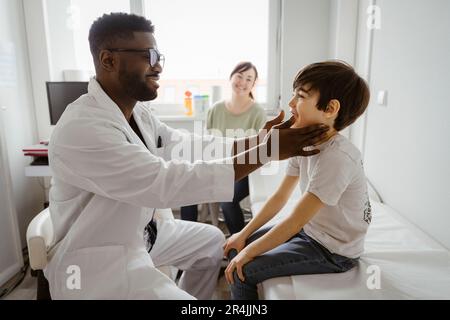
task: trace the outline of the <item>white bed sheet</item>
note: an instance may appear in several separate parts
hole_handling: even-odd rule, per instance
[[[300,275],[270,279],[262,283],[259,288],[261,298],[268,299],[450,299],[450,254],[448,250],[429,237],[418,228],[410,223],[389,207],[376,201],[372,200],[373,217],[365,242],[365,253],[360,257],[359,265],[348,272],[316,275]],[[379,270],[380,289],[369,289],[368,281],[374,286],[375,270]],[[290,211],[295,203],[289,202],[274,220],[279,219]],[[264,201],[253,202],[252,210],[255,214],[260,210]]]

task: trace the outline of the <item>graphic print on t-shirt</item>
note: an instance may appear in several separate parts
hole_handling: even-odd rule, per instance
[[[364,217],[363,216],[364,221],[368,224],[370,224],[372,219],[372,211],[368,194],[366,192],[366,197],[367,201],[365,202]],[[363,160],[361,160],[360,163],[361,166],[364,171],[364,169]]]
[[[364,221],[368,224],[370,224],[372,219],[372,212],[370,202],[368,199],[365,204],[364,217]]]

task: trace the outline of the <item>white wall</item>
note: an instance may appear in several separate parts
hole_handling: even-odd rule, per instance
[[[52,60],[47,34],[49,34],[46,15],[46,0],[22,0],[24,8],[24,18],[27,34],[31,76],[32,86],[34,95],[35,111],[39,140],[48,140],[51,134],[52,129],[50,125],[50,118],[49,114],[45,82],[51,80],[52,70],[53,70],[51,62]]]
[[[281,55],[281,106],[289,116],[289,110],[288,103],[292,95],[292,84],[295,76],[300,69],[308,64],[329,58],[330,32],[330,0],[284,0],[282,3],[282,33],[281,42],[282,46]]]
[[[330,3],[330,28],[329,51],[329,55],[330,59],[338,59],[346,62],[355,67],[355,63],[358,23],[358,0],[332,0]],[[351,134],[352,126],[351,126],[339,132],[343,135],[350,138]]]
[[[357,17],[357,23],[356,42],[354,68],[370,85],[370,74],[373,37],[374,30],[367,28],[367,22],[369,18],[367,12],[367,8],[372,4],[372,0],[358,0]],[[368,111],[368,109],[350,128],[350,134],[349,136],[351,140],[360,150],[364,157],[365,149],[365,134]],[[371,99],[373,99],[372,95]]]
[[[13,51],[11,64],[5,68],[12,70],[12,76],[0,82],[0,103],[5,109],[1,111],[3,120],[12,184],[14,201],[18,218],[20,232],[23,248],[25,244],[25,232],[29,222],[41,209],[44,199],[44,192],[35,178],[27,178],[24,174],[24,168],[32,159],[23,156],[22,148],[38,142],[36,126],[36,119],[34,113],[33,95],[31,86],[30,71],[22,2],[17,0],[0,0],[0,44],[10,47]]]
[[[332,0],[330,4],[330,45],[329,52],[330,58],[343,60],[353,66],[355,62],[355,57],[357,33],[358,13],[358,0]]]
[[[371,70],[371,87],[372,97],[369,109],[367,126],[365,164],[367,174],[386,202],[445,246],[450,249],[450,208],[448,202],[450,198],[450,151],[449,144],[450,134],[448,121],[450,114],[450,3],[446,0],[425,1],[421,0],[380,0],[375,3],[381,8],[381,29],[374,31]],[[376,95],[379,90],[388,90],[388,102],[386,107],[376,105]]]
[[[12,194],[12,183],[11,179],[8,155],[6,144],[5,134],[3,122],[3,112],[0,111],[0,286],[17,274],[20,269],[23,265],[22,253],[16,212]],[[3,61],[1,57],[0,64]]]

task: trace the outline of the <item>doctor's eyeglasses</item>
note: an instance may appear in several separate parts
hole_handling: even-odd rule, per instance
[[[130,49],[112,48],[108,48],[110,49],[105,49],[114,52],[129,52],[144,53],[148,53],[149,57],[149,63],[151,67],[153,67],[159,62],[161,66],[161,68],[164,68],[165,58],[165,56],[158,51],[158,50],[154,48],[144,49]]]

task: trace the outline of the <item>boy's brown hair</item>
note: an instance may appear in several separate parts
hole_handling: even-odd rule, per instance
[[[306,85],[310,86],[309,90],[316,90],[319,94],[319,98],[317,106],[319,110],[325,111],[330,100],[335,99],[340,102],[340,109],[334,123],[334,128],[339,131],[345,128],[354,122],[366,110],[370,97],[370,92],[367,84],[354,70],[351,66],[344,62],[335,60],[337,61],[328,61],[310,64],[299,71],[294,80],[293,85],[294,90],[300,88],[304,89]]]

